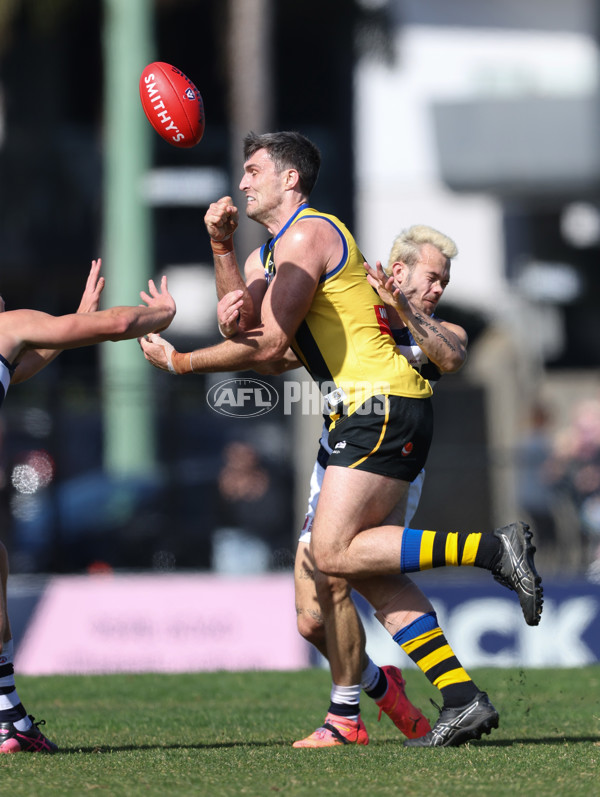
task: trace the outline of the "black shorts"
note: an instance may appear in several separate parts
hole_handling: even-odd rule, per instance
[[[353,468],[412,482],[425,465],[431,443],[433,430],[433,412],[430,398],[419,399],[400,396],[377,395],[368,400],[353,413],[336,421],[335,426],[329,433],[329,446],[333,449],[327,465]]]

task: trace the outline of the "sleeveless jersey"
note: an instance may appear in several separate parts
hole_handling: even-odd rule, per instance
[[[422,376],[427,379],[432,389],[442,377],[442,373],[438,368],[419,347],[409,329],[405,327],[398,329],[392,329],[392,335],[397,345],[397,349]],[[324,415],[324,424],[319,442],[320,444],[317,460],[322,467],[326,467],[331,451],[328,441],[328,428],[330,420],[328,416]]]
[[[309,311],[299,327],[291,346],[296,355],[330,400],[333,421],[342,413],[350,414],[371,396],[379,394],[426,398],[432,394],[431,385],[397,350],[387,319],[386,310],[377,293],[368,283],[364,266],[364,258],[348,229],[334,216],[317,211],[305,204],[298,209],[279,232],[262,247],[261,256],[267,280],[271,280],[275,274],[277,257],[277,243],[285,232],[299,220],[312,218],[325,220],[336,230],[343,245],[342,257],[336,267],[321,277]]]
[[[14,367],[10,365],[4,357],[0,354],[0,406],[1,406],[9,386],[12,374],[14,371]]]

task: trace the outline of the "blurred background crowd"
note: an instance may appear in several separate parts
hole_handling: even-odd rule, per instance
[[[209,202],[228,192],[240,203],[241,139],[248,130],[298,129],[322,149],[323,167],[313,199],[315,205],[347,222],[368,260],[385,260],[394,235],[414,223],[432,224],[456,240],[460,252],[438,314],[465,327],[470,339],[468,363],[435,389],[436,429],[423,499],[414,525],[483,531],[521,516],[535,526],[542,571],[600,579],[600,268],[600,3],[595,0],[452,0],[303,0],[302,4],[257,0],[4,0],[0,4],[0,289],[9,309],[28,306],[58,314],[76,309],[91,259],[103,256],[110,303],[134,303],[147,278],[166,273],[179,311],[168,337],[182,350],[218,342],[210,249],[202,219]],[[109,569],[259,571],[291,568],[321,422],[318,413],[286,412],[282,402],[262,417],[221,416],[206,403],[206,394],[223,375],[174,379],[149,368],[133,344],[104,345],[65,353],[33,381],[12,389],[0,419],[0,526],[14,573],[63,573]],[[207,132],[194,150],[177,150],[159,139],[143,116],[136,83],[144,66],[154,59],[175,64],[195,82],[204,97]],[[263,239],[258,225],[242,223],[235,244],[242,255]],[[280,395],[295,373],[266,380]]]

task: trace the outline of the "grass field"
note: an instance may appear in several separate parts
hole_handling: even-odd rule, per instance
[[[326,671],[218,673],[159,676],[154,674],[39,678],[18,678],[22,701],[37,718],[47,719],[46,734],[62,748],[55,756],[20,754],[0,757],[0,789],[4,795],[163,795],[176,794],[265,796],[270,795],[433,795],[512,795],[600,795],[600,667],[569,670],[481,670],[471,672],[480,688],[486,689],[500,713],[500,728],[481,740],[459,748],[438,750],[411,750],[401,747],[402,737],[386,716],[378,724],[376,706],[364,696],[361,710],[372,740],[367,747],[345,747],[326,750],[294,750],[290,742],[311,732],[322,721],[328,702],[329,678]],[[438,714],[428,701],[438,694],[417,671],[406,672],[409,693],[432,721]]]

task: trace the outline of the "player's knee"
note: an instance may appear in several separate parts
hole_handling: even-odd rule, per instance
[[[324,575],[335,578],[344,578],[346,575],[343,565],[343,558],[338,555],[333,551],[324,549],[314,549],[313,552],[316,568]]]
[[[325,631],[323,623],[321,619],[312,615],[305,611],[297,608],[297,625],[298,631],[303,638],[310,643],[318,647],[325,640]]]

